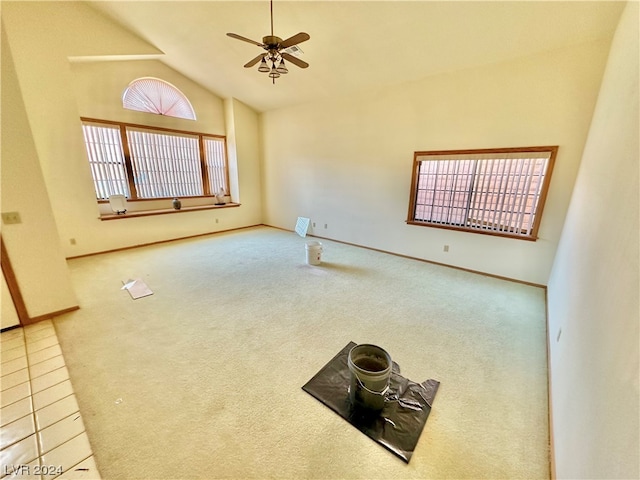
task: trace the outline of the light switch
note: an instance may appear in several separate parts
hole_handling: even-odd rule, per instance
[[[4,224],[20,224],[21,222],[21,218],[19,212],[3,212],[2,215],[2,220]]]

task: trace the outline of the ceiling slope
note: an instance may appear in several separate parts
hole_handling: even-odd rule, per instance
[[[612,36],[625,2],[525,1],[306,1],[273,1],[274,34],[284,39],[302,31],[312,38],[300,46],[304,52],[301,58],[311,66],[305,70],[289,65],[289,72],[273,84],[266,74],[257,72],[257,67],[246,69],[242,66],[261,52],[260,47],[228,37],[225,33],[230,32],[258,41],[270,33],[269,1],[204,1],[92,1],[88,3],[95,9],[162,51],[161,61],[223,98],[235,97],[260,112],[352,93],[366,89],[379,89],[441,73],[491,64]]]

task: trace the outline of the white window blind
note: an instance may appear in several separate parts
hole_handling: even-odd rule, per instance
[[[195,120],[196,118],[194,110],[188,99],[178,88],[166,81],[152,77],[143,77],[135,80],[130,83],[123,93],[123,108],[144,112],[186,119]]]
[[[127,136],[136,189],[139,198],[152,198],[194,196],[203,196],[203,186],[198,143],[198,137],[194,135],[184,135],[157,133],[127,127]]]
[[[225,147],[225,143],[224,139],[216,138],[210,138],[204,137],[205,156],[208,174],[210,192],[215,195],[222,190],[225,194],[229,193],[226,163]]]
[[[83,118],[83,131],[90,165],[98,200],[107,200],[110,195],[121,194],[132,200],[141,199],[208,196],[219,194],[221,190],[229,194],[228,168],[225,137],[220,136],[99,120]]]
[[[542,205],[541,200],[546,193],[549,172],[557,147],[537,147],[529,151],[525,149],[508,149],[491,152],[484,151],[458,153],[434,152],[417,152],[415,156],[414,187],[409,222],[451,227],[516,236],[531,237],[536,234]]]
[[[108,199],[110,195],[119,194],[124,195],[129,199],[131,195],[129,191],[119,127],[87,124],[83,124],[83,131],[92,175],[98,199]]]

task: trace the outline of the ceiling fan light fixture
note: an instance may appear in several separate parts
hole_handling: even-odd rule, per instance
[[[259,72],[261,72],[265,73],[270,71],[270,70],[266,61],[264,57],[263,57],[260,65],[258,69]]]
[[[272,78],[279,78],[280,76],[280,74],[275,67],[275,65],[274,65],[271,70],[269,74],[269,77]]]
[[[277,72],[281,74],[287,74],[288,72],[288,70],[283,59],[281,59],[279,64],[277,68],[276,69]]]

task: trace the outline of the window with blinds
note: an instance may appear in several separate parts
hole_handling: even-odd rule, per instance
[[[97,199],[106,201],[112,194],[124,194],[129,200],[162,198],[212,196],[221,191],[228,195],[228,168],[225,137],[219,136],[83,118],[83,131]]]
[[[132,81],[124,91],[122,96],[123,108],[143,112],[192,120],[196,119],[195,111],[188,99],[178,88],[166,81],[152,77],[143,77]]]
[[[208,175],[209,190],[213,195],[222,192],[227,195],[228,189],[228,172],[225,151],[225,143],[218,140],[219,139],[204,138],[204,145],[206,164]]]
[[[411,224],[447,228],[534,240],[536,239],[553,166],[558,146],[542,147],[449,151],[415,152],[414,157],[409,213],[407,222]]]
[[[136,191],[139,198],[158,198],[196,196],[204,195],[203,182],[203,174],[200,163],[200,155],[197,136],[160,133],[139,129],[127,128],[126,133]]]
[[[131,197],[129,190],[123,150],[120,135],[120,130],[118,126],[83,124],[83,133],[92,175],[98,199],[108,199],[110,195],[119,194]]]

